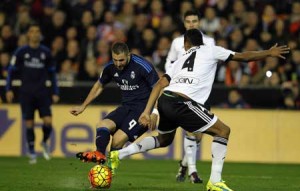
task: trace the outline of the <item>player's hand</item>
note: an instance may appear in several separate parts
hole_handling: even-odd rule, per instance
[[[150,127],[148,127],[149,129],[153,131],[154,130],[155,130],[157,125],[158,115],[153,113],[150,115]]]
[[[290,48],[289,47],[285,45],[281,46],[278,46],[277,42],[276,44],[269,49],[270,51],[271,56],[276,57],[278,57],[284,59],[286,58],[282,55],[284,54],[288,54],[290,52]]]
[[[143,112],[139,118],[139,120],[138,120],[140,125],[142,125],[142,126],[150,128],[151,127],[150,124],[151,121],[150,116],[149,114]]]
[[[71,114],[75,116],[76,116],[82,113],[85,109],[85,107],[81,106],[75,106],[77,107],[73,107],[70,111]]]
[[[12,103],[14,96],[14,95],[13,91],[9,90],[11,91],[7,91],[6,94],[6,99],[8,103]]]
[[[57,103],[59,101],[60,97],[57,95],[52,95],[52,99],[53,103]]]

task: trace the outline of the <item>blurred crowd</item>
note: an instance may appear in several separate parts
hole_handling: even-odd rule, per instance
[[[184,33],[183,14],[189,9],[197,9],[201,16],[201,31],[215,39],[216,44],[235,51],[252,51],[264,49],[268,49],[276,43],[280,45],[287,44],[292,50],[286,60],[274,58],[268,58],[264,60],[253,62],[238,62],[232,61],[228,63],[219,65],[216,75],[216,83],[231,87],[244,87],[250,85],[258,85],[268,87],[281,87],[284,95],[292,96],[293,101],[300,109],[299,96],[300,64],[300,1],[296,0],[1,0],[0,5],[0,79],[6,79],[6,72],[11,56],[15,49],[27,43],[26,34],[27,28],[33,22],[40,23],[43,34],[43,43],[50,48],[57,63],[57,76],[60,81],[93,81],[97,79],[104,65],[111,59],[110,46],[114,41],[123,41],[127,43],[132,53],[139,54],[150,60],[160,73],[164,73],[164,66],[168,51],[174,38]]]

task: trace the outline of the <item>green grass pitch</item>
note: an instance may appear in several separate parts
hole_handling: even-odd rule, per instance
[[[87,174],[93,164],[86,164],[79,161],[74,158],[55,158],[50,161],[46,161],[42,158],[38,158],[38,163],[34,165],[27,164],[28,159],[24,157],[0,157],[0,191],[7,191],[81,191],[90,190]],[[122,161],[116,175],[113,179],[112,185],[109,190],[114,191],[205,191],[205,184],[192,184],[187,181],[183,183],[176,183],[175,176],[177,172],[178,162],[173,160],[131,160],[127,159]],[[230,187],[236,191],[300,191],[300,165],[290,164],[266,164],[244,163],[225,163],[223,174],[223,179],[227,182]],[[209,177],[210,169],[210,162],[204,162],[198,161],[198,169],[206,183]]]

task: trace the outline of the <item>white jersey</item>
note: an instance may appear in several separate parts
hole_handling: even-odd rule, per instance
[[[174,62],[179,58],[184,55],[186,51],[185,52],[184,45],[184,35],[181,35],[173,40],[171,46],[170,50],[169,50],[165,65],[165,67],[166,73],[172,67]],[[214,39],[206,35],[202,34],[203,42],[204,45],[213,46],[215,45],[215,43]]]
[[[234,55],[236,53],[232,51],[219,46],[213,46],[203,45],[196,47],[192,47],[185,55],[176,60],[170,70],[165,73],[171,77],[170,85],[164,89],[174,92],[182,93],[198,103],[204,104],[207,100],[210,94],[214,80],[216,70],[217,66],[217,60],[226,61],[230,55]]]

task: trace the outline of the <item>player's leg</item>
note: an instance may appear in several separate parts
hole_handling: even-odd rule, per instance
[[[33,97],[24,93],[20,95],[20,101],[21,105],[22,117],[24,121],[26,130],[26,137],[28,153],[29,161],[30,164],[34,164],[37,162],[35,149],[34,144],[35,146],[35,141],[34,122],[34,117],[35,105]]]
[[[176,181],[179,182],[184,182],[187,171],[191,182],[194,183],[201,183],[204,181],[198,176],[197,167],[196,169],[197,152],[201,139],[201,134],[196,137],[193,133],[187,132],[186,132],[183,143],[184,153],[183,159],[179,162],[179,167],[178,172],[176,176]]]
[[[110,154],[113,152],[111,151],[116,151],[122,149],[122,148],[129,139],[127,134],[123,131],[120,129],[116,131],[112,138],[111,149],[110,148],[109,159],[114,154]],[[111,160],[108,160],[108,166],[111,168],[113,177],[116,173],[116,171],[114,171],[118,168],[119,164],[119,161],[117,160],[112,162]],[[115,157],[117,157],[116,155]]]
[[[43,121],[43,127],[42,125],[43,135],[43,139],[41,143],[41,146],[43,151],[43,155],[46,160],[50,160],[51,158],[50,153],[50,148],[49,143],[47,143],[49,139],[53,129],[52,124],[52,117],[50,116],[44,116],[46,117],[42,117]]]
[[[36,98],[36,104],[39,111],[40,117],[42,118],[43,122],[42,130],[43,132],[43,138],[41,144],[40,142],[43,151],[43,155],[46,160],[50,160],[51,159],[50,154],[50,148],[47,142],[48,142],[49,139],[51,135],[53,129],[52,122],[51,103],[51,97],[47,94],[45,92],[44,96],[43,94]]]
[[[197,150],[199,146],[201,140],[202,134],[197,135],[197,138],[193,133],[187,132],[184,138],[184,155],[183,159],[179,162],[179,168],[178,173],[176,176],[176,180],[179,182],[183,182],[185,179],[185,177],[188,169],[188,174],[192,183],[201,183],[203,182],[201,178],[198,175],[196,166]]]
[[[174,138],[176,131],[172,131],[172,132],[164,134],[160,134],[160,132],[158,136],[149,136],[144,138],[140,141],[136,143],[133,143],[117,151],[112,151],[110,154],[110,159],[113,161],[117,161],[134,154],[141,153],[151,150],[155,149],[156,148],[165,147],[169,146],[172,142]]]
[[[34,123],[33,119],[27,119],[25,120],[26,132],[26,137],[28,150],[29,164],[35,164],[37,161],[37,156],[36,154],[34,144],[35,146],[35,138],[34,127]]]
[[[227,151],[227,146],[228,140],[230,133],[230,128],[221,121],[218,119],[212,126],[204,132],[213,136],[213,140],[211,150],[212,148],[212,162],[210,180],[208,181],[207,188],[208,191],[221,190],[232,191],[225,183],[222,179],[222,172],[223,166]]]
[[[109,158],[117,158],[119,157],[114,155],[118,155],[118,152],[112,152],[123,148],[123,147],[127,141],[133,142],[147,131],[148,129],[142,126],[138,123],[138,119],[141,114],[141,112],[143,108],[138,109],[138,108],[134,109],[130,109],[126,116],[123,120],[121,125],[120,125],[118,130],[116,132],[113,137],[111,146],[111,150]],[[115,170],[118,166],[120,161],[116,160],[112,161],[113,160],[108,160],[108,165],[112,170],[113,175],[115,175]]]
[[[76,156],[77,158],[84,162],[94,162],[100,164],[101,164],[105,163],[106,159],[105,155],[106,151],[106,149],[110,141],[111,132],[114,132],[116,125],[113,120],[107,119],[105,119],[98,123],[96,130],[96,138],[95,142],[96,146],[96,151],[92,151],[82,152],[77,153]]]
[[[107,115],[104,119],[97,124],[96,133],[96,138],[95,142],[96,146],[96,151],[86,152],[81,152],[76,154],[76,157],[83,161],[84,162],[89,162],[104,163],[106,159],[105,155],[106,153],[106,149],[110,141],[110,136],[115,133],[116,129],[116,127],[121,125],[123,123],[122,122],[129,112],[127,108],[123,106],[121,106]]]

